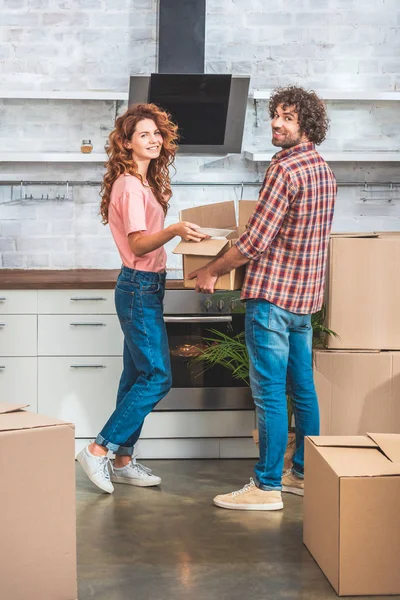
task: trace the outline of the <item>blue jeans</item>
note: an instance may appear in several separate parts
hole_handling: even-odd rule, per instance
[[[118,389],[116,408],[95,441],[119,455],[132,455],[146,417],[171,388],[172,382],[168,342],[165,324],[163,318],[163,301],[165,290],[165,273],[145,272],[122,267],[115,289],[115,301],[117,313],[124,336],[123,369]]]
[[[246,343],[249,354],[250,368],[250,382],[258,419],[260,460],[255,467],[256,486],[264,490],[281,489],[281,480],[288,437],[287,388],[293,400],[296,431],[296,448],[293,458],[293,470],[299,477],[304,477],[304,436],[319,434],[319,407],[313,379],[312,360],[312,335],[311,316],[292,313],[264,300],[247,300],[246,305]]]

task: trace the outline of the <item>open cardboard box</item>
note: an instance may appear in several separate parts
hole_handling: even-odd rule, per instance
[[[329,336],[327,341],[330,349],[355,349],[400,350],[400,318],[398,308],[400,304],[400,279],[399,275],[400,255],[400,232],[372,232],[370,233],[354,233],[332,234],[329,247],[328,282],[326,293],[327,313],[327,327],[337,333],[339,337]]]
[[[77,600],[76,547],[76,533],[74,435],[74,426],[59,420],[22,410],[27,406],[0,402],[0,464],[2,478],[0,500],[0,527],[1,535],[0,558],[0,597],[5,600]]]
[[[317,436],[305,438],[304,544],[305,544],[338,595],[391,595],[400,594],[400,513],[399,509],[400,487],[400,434],[368,434],[364,436]]]
[[[238,217],[236,216],[235,205],[234,201],[199,206],[181,211],[180,220],[192,222],[201,227],[209,227],[232,230],[226,238],[213,238],[197,242],[190,242],[181,241],[173,251],[173,253],[183,255],[184,287],[194,289],[196,285],[196,279],[190,281],[187,277],[189,273],[206,265],[212,260],[228,251],[244,231],[247,223],[257,203],[256,201],[240,200],[238,206]],[[241,289],[245,271],[245,265],[218,278],[215,286],[215,290],[234,290]]]

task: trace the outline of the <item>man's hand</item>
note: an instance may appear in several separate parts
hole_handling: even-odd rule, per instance
[[[188,275],[188,279],[193,279],[197,277],[196,288],[196,292],[200,292],[212,294],[214,291],[214,287],[217,280],[219,276],[212,275],[207,267],[203,267],[192,272]]]

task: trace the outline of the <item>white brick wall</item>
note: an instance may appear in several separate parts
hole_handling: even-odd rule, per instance
[[[206,71],[251,75],[251,88],[269,88],[293,83],[316,89],[374,89],[386,91],[400,89],[400,5],[398,0],[295,0],[291,3],[280,0],[207,0],[206,43]],[[156,67],[157,0],[0,0],[1,17],[0,38],[0,87],[6,89],[80,90],[99,89],[126,91],[130,74],[153,72]],[[0,186],[0,267],[49,268],[118,267],[120,262],[107,227],[103,227],[98,216],[99,188],[87,186],[73,187],[69,200],[53,200],[56,196],[66,194],[65,188],[30,187],[23,190],[29,197],[19,201],[19,185],[13,188]],[[115,117],[115,103],[102,101],[0,100],[0,147],[2,151],[79,151],[82,138],[91,138],[95,152],[101,152]],[[330,104],[331,130],[324,147],[333,150],[400,150],[399,103],[381,103],[342,102]],[[197,158],[178,157],[176,181],[193,182],[193,186],[175,187],[167,224],[177,220],[180,209],[198,204],[240,198],[241,186],[204,187],[203,182],[253,181],[262,178],[266,165],[249,163],[241,156]],[[400,198],[389,203],[385,195],[362,202],[360,188],[340,187],[334,226],[336,230],[400,229]],[[87,164],[1,163],[0,176],[2,180],[101,180],[102,165]],[[340,181],[400,181],[399,164],[342,164],[333,165]],[[271,150],[267,102],[258,102],[258,127],[253,102],[249,99],[243,148]],[[175,241],[168,245],[170,277],[179,275],[180,259],[170,253]],[[258,186],[244,188],[244,198],[256,198]]]

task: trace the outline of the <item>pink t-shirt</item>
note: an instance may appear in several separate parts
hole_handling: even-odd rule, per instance
[[[141,231],[151,234],[164,230],[164,213],[162,207],[157,201],[149,187],[143,185],[137,177],[130,175],[120,175],[112,186],[108,217],[111,231],[122,261],[123,265],[129,268],[145,271],[157,272],[164,271],[166,266],[166,253],[164,247],[155,250],[141,257],[134,255],[129,245],[128,238],[129,233]]]

